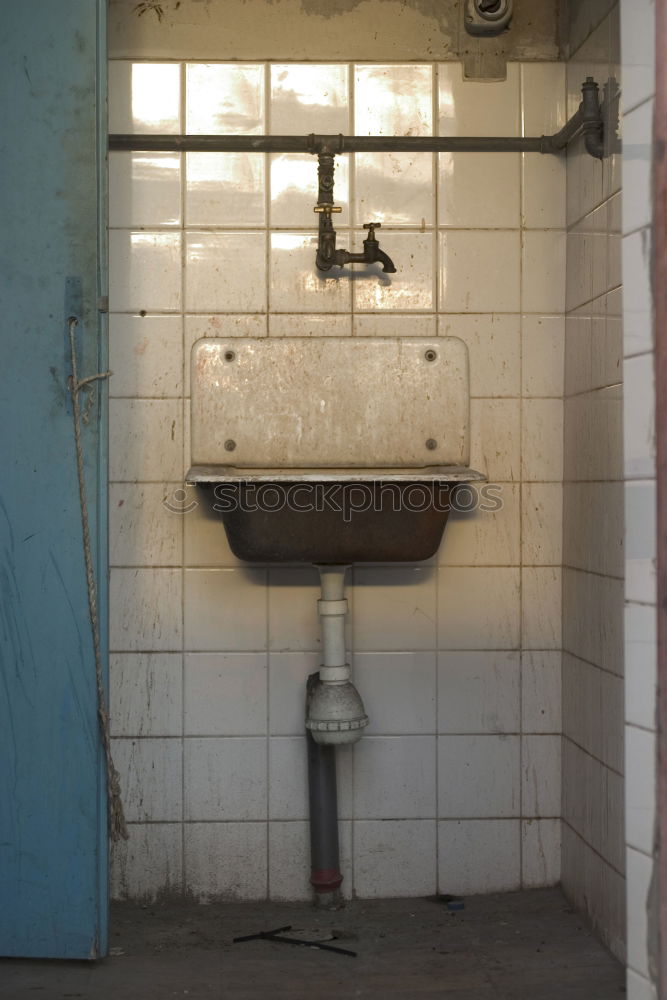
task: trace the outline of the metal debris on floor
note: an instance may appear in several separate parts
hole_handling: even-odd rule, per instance
[[[272,931],[261,931],[257,933],[235,937],[232,943],[242,943],[255,940],[266,940],[318,949],[357,958],[357,953],[349,949],[326,944],[325,940],[334,940],[335,936],[331,931],[327,932],[325,936],[317,932],[311,932],[307,938],[302,931],[295,931],[287,937],[285,933],[293,931],[290,924]]]

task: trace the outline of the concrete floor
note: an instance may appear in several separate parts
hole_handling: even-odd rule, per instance
[[[151,905],[122,904],[112,907],[111,956],[98,964],[0,960],[0,997],[9,1000],[166,1000],[170,998],[233,1000],[343,1000],[356,997],[398,1000],[619,1000],[624,994],[624,970],[599,943],[580,916],[570,908],[558,889],[467,898],[463,911],[450,912],[441,900],[356,901],[331,914],[303,905],[269,903],[199,906],[187,903]],[[328,943],[358,952],[356,957],[262,940],[233,944],[232,938],[288,925],[306,930],[310,938],[332,929],[337,939]]]

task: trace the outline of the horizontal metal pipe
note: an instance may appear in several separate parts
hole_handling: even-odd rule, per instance
[[[318,153],[325,147],[334,154],[346,152],[526,152],[555,153],[560,147],[552,147],[553,137],[439,137],[327,136],[204,135],[174,135],[110,134],[109,139],[109,150],[176,152],[197,152]]]

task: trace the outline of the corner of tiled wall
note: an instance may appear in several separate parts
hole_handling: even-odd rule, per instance
[[[350,579],[350,645],[356,679],[372,718],[367,736],[339,756],[344,891],[362,896],[423,895],[436,891],[472,893],[557,883],[560,873],[562,427],[565,329],[565,167],[562,159],[526,154],[367,154],[338,158],[336,177],[340,246],[359,244],[366,220],[382,221],[382,242],[399,267],[390,284],[366,277],[321,278],[314,271],[316,168],[307,155],[112,153],[111,158],[111,385],[112,721],[132,837],[114,856],[113,889],[120,897],[184,890],[198,897],[305,899],[308,893],[307,820],[302,712],[304,679],[318,665],[317,578],[312,567],[244,567],[232,556],[219,523],[209,521],[182,479],[188,466],[189,350],[201,336],[456,336],[469,346],[471,379],[472,465],[502,487],[501,511],[452,516],[439,555],[424,565],[355,567]],[[506,82],[464,82],[460,64],[160,64],[111,62],[111,131],[431,134],[539,134],[556,130],[566,119],[565,67],[554,63],[509,64]]]

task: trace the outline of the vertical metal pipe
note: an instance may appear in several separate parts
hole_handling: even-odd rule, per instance
[[[308,766],[311,862],[311,882],[316,894],[315,903],[321,906],[335,906],[339,898],[338,890],[343,880],[340,870],[335,746],[316,743],[309,731],[306,730]],[[307,700],[309,700],[314,686],[320,682],[318,672],[309,676],[307,684]]]

